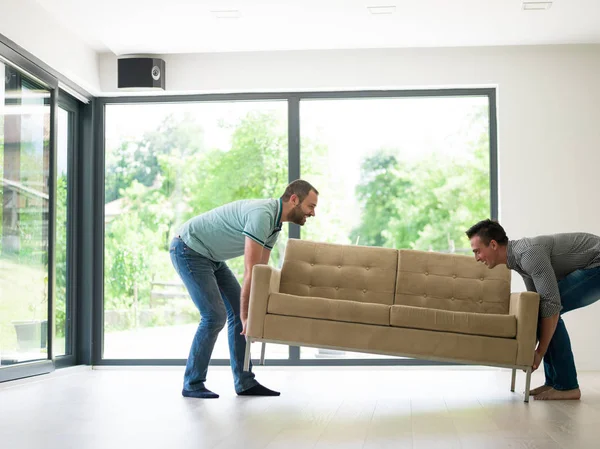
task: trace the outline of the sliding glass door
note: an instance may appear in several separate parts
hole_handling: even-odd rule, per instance
[[[0,149],[0,214],[1,218],[0,235],[0,365],[5,366],[48,358],[49,300],[51,289],[50,225],[51,147],[52,132],[51,121],[51,91],[24,73],[0,60]]]

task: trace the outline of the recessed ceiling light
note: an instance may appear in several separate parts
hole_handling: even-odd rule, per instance
[[[552,5],[552,1],[523,1],[522,8],[524,10],[545,10],[549,9]]]
[[[213,16],[219,19],[233,19],[240,18],[241,14],[239,10],[214,10],[210,12],[214,15]]]
[[[372,15],[386,15],[393,14],[396,10],[396,6],[394,5],[390,5],[388,6],[368,6],[367,8]]]

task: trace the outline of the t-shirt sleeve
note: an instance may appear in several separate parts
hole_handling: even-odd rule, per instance
[[[272,220],[268,213],[264,211],[258,210],[257,211],[253,211],[248,214],[245,226],[243,232],[243,234],[255,241],[263,247],[267,246],[267,244],[271,229],[271,224]]]
[[[272,250],[278,239],[280,232],[273,232],[267,239],[265,247],[270,250]]]

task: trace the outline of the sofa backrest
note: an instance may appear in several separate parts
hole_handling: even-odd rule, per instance
[[[394,291],[397,271],[398,253],[395,249],[323,243],[304,240],[290,239],[287,244],[281,274],[280,292],[302,296],[311,296],[335,299],[353,300],[368,303],[386,304],[391,305],[394,301]]]
[[[398,250],[398,274],[396,286],[395,304],[458,311],[485,313],[507,314],[509,309],[511,272],[505,265],[499,265],[490,270],[485,264],[477,262],[473,256],[460,255],[410,250]]]

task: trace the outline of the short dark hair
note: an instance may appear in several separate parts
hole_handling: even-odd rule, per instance
[[[302,179],[298,179],[290,183],[287,187],[284,193],[281,197],[283,202],[288,202],[294,193],[299,199],[301,203],[312,190],[318,195],[319,193],[310,183]]]
[[[487,219],[479,222],[467,230],[466,233],[469,239],[473,238],[475,236],[479,236],[481,240],[486,246],[489,245],[492,240],[494,240],[501,245],[506,245],[508,242],[508,238],[504,229],[498,222],[494,220]]]

